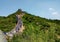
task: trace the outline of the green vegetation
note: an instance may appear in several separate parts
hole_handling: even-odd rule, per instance
[[[18,35],[14,35],[13,39],[10,41],[8,42],[60,42],[60,37],[59,39],[60,35],[60,24],[59,26],[60,22],[59,23],[60,20],[49,20],[44,18],[38,17],[40,16],[35,16],[23,11],[22,11],[19,9],[18,11],[6,17],[0,17],[0,29],[5,32],[6,32],[10,31],[13,27],[14,29],[14,27],[16,24],[16,17],[15,16],[16,14],[25,13],[23,17],[22,18],[23,24],[25,28],[24,32],[23,33]]]

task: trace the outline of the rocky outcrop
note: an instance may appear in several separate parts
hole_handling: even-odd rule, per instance
[[[7,42],[7,40],[3,32],[0,30],[0,42]]]

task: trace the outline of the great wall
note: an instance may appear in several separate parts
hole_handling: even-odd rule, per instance
[[[23,32],[24,28],[22,20],[22,16],[25,14],[19,14],[21,15],[16,15],[17,22],[15,27],[10,31],[6,33],[3,33],[1,30],[0,36],[0,40],[1,38],[0,42],[7,42],[7,39],[12,39],[15,34],[18,34]],[[3,37],[3,38],[2,39],[2,37]]]

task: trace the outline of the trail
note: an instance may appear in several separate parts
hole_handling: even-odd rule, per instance
[[[23,32],[24,28],[22,20],[22,16],[23,16],[21,13],[20,15],[16,15],[17,21],[17,23],[15,27],[10,31],[5,34],[11,38],[15,35],[15,34]]]

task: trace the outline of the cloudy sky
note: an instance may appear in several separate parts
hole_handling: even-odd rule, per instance
[[[60,19],[60,0],[0,0],[0,16],[6,16],[12,13],[21,8],[22,10],[37,16],[43,17],[51,19]]]

